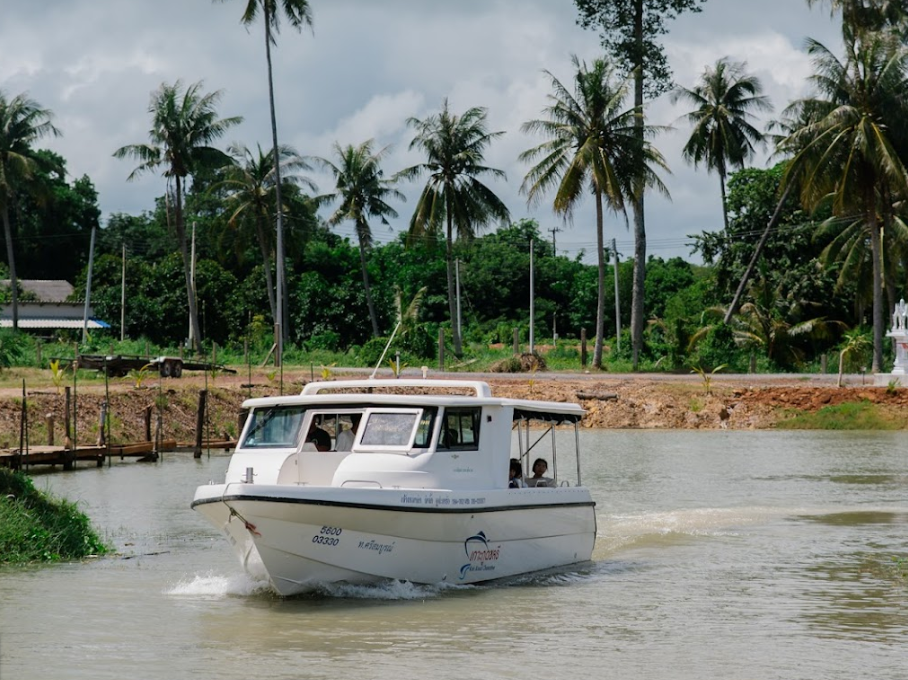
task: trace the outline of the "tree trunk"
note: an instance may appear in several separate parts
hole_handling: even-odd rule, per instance
[[[265,235],[265,228],[261,215],[256,214],[256,231],[263,260],[267,292],[272,318],[272,323],[277,323],[275,292],[271,269],[271,259],[267,239]]]
[[[18,330],[18,281],[16,272],[11,224],[9,217],[8,207],[5,199],[1,205],[4,234],[6,243],[10,280],[11,300],[12,326],[15,332]]]
[[[199,351],[201,340],[196,298],[191,276],[191,264],[186,237],[182,205],[182,182],[180,176],[175,177],[175,220],[177,234],[184,266],[190,321],[193,333],[193,350]]]
[[[365,295],[373,332],[373,337],[379,337],[379,331],[377,319],[372,299],[365,252],[365,246],[361,237],[359,239],[359,247]]]
[[[731,303],[727,309],[724,319],[724,323],[728,324],[736,312],[738,307],[747,283],[752,275],[756,264],[760,256],[771,231],[775,228],[780,218],[784,204],[785,204],[794,186],[794,182],[790,180],[778,203],[774,212],[755,249],[751,259],[744,273]]]
[[[873,199],[873,190],[871,190],[866,214],[870,231],[873,263],[873,355],[871,371],[875,374],[881,370],[883,341],[883,309],[881,240],[876,217],[875,201]]]
[[[283,228],[281,188],[280,160],[275,108],[271,50],[271,3],[262,3],[264,16],[269,95],[269,101],[275,173],[276,227],[276,317],[280,330],[278,358],[282,364],[283,358],[283,343],[288,336],[287,325],[285,318],[287,286],[285,282]]]
[[[597,306],[595,340],[593,362],[593,368],[602,369],[605,302],[605,271],[604,248],[604,236],[603,232],[604,226],[602,196],[600,191],[595,191],[596,215],[597,247],[598,280],[597,293]]]
[[[453,341],[455,356],[459,358],[462,356],[462,345],[458,320],[456,314],[455,292],[454,288],[453,257],[453,222],[452,209],[450,203],[451,200],[446,191],[446,262],[449,312],[452,323]]]
[[[631,323],[633,370],[638,369],[639,355],[642,350],[645,315],[644,302],[645,290],[646,242],[644,210],[644,186],[643,173],[639,171],[634,183],[633,211],[634,217],[635,259],[633,273]],[[634,11],[634,37],[638,62],[635,66],[634,98],[637,111],[635,118],[635,135],[641,149],[645,141],[643,106],[644,82],[643,59],[644,55],[643,0],[635,0]]]
[[[729,226],[726,189],[725,176],[724,169],[720,168],[719,173],[721,192],[722,208],[723,212],[724,228],[726,233],[726,237],[728,237]]]

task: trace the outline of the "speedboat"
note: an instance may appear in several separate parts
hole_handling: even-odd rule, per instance
[[[248,414],[223,482],[199,486],[191,506],[228,538],[247,573],[267,580],[280,596],[292,596],[334,582],[365,584],[397,579],[422,584],[471,584],[589,561],[596,537],[595,503],[580,478],[579,423],[585,411],[577,404],[493,397],[489,385],[480,381],[381,379],[312,382],[299,395],[249,399],[243,404]],[[551,476],[538,479],[508,478],[513,458],[526,470],[542,457]]]

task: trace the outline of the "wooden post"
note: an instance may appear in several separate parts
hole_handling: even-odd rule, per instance
[[[151,425],[152,421],[153,405],[148,405],[144,410],[144,420],[145,442],[152,442],[152,432]]]
[[[45,417],[46,421],[47,433],[47,442],[48,446],[54,446],[54,413],[47,413]]]
[[[197,415],[197,422],[195,446],[193,453],[196,459],[201,458],[202,452],[202,446],[206,407],[207,397],[207,390],[199,390],[199,403]]]
[[[213,341],[212,346],[212,358],[211,363],[214,367],[217,363],[217,343]]]
[[[755,353],[751,353],[750,358],[749,368],[749,372],[752,374],[756,373],[756,357]]]
[[[825,375],[827,373],[828,365],[828,356],[825,352],[821,356],[821,373]]]
[[[42,341],[37,341],[36,344],[36,359],[38,367],[42,367]]]
[[[97,440],[97,446],[104,446],[106,442],[105,435],[108,404],[105,400],[101,405],[99,424],[99,434]]]
[[[71,387],[67,385],[64,389],[65,394],[64,415],[64,430],[65,442],[64,446],[69,449],[73,448],[73,443],[71,433],[71,415],[72,411],[71,396]]]
[[[249,363],[249,342],[247,336],[244,340],[244,353],[243,364],[246,365]]]
[[[146,339],[145,346],[145,357],[146,359],[150,358],[150,354],[149,343]]]
[[[439,370],[444,371],[445,358],[444,355],[445,346],[444,339],[444,330],[439,327],[438,344],[438,362]]]
[[[518,355],[520,353],[519,336],[519,329],[514,327],[512,335],[512,347],[514,355]]]
[[[587,337],[585,328],[581,328],[580,335],[580,340],[581,346],[580,350],[581,360],[581,364],[582,368],[586,368],[588,360]]]

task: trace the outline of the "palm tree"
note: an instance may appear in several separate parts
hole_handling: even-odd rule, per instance
[[[908,89],[908,52],[894,36],[870,33],[860,36],[846,30],[845,60],[841,61],[823,45],[815,41],[807,43],[817,71],[812,79],[818,93],[816,97],[792,105],[813,112],[805,124],[786,139],[780,146],[797,150],[786,176],[801,173],[801,201],[810,209],[830,199],[833,215],[846,220],[860,219],[870,241],[873,266],[873,372],[881,370],[884,315],[882,283],[883,277],[880,215],[889,224],[892,202],[880,197],[908,195],[908,172],[895,147],[901,125],[908,115],[904,94]]]
[[[549,140],[521,154],[521,161],[539,162],[529,170],[521,186],[521,192],[527,195],[528,203],[536,203],[551,189],[555,190],[553,205],[554,211],[568,219],[588,189],[594,196],[596,211],[598,282],[596,337],[593,365],[600,369],[602,365],[605,287],[603,216],[604,202],[613,212],[623,214],[627,223],[626,204],[633,199],[641,179],[643,187],[654,187],[667,194],[665,187],[654,171],[653,166],[667,170],[663,157],[647,140],[657,129],[646,125],[643,147],[639,144],[637,119],[640,114],[638,107],[624,108],[632,80],[617,81],[612,67],[603,59],[596,59],[590,68],[574,55],[572,62],[576,70],[573,93],[547,70],[554,92],[548,96],[550,105],[543,110],[548,118],[529,121],[521,127],[524,132],[542,133]]]
[[[732,62],[723,57],[714,66],[706,68],[698,84],[692,90],[679,86],[672,93],[673,102],[683,98],[697,108],[684,116],[693,127],[692,133],[683,150],[683,157],[697,167],[702,161],[709,170],[714,170],[719,174],[725,230],[729,229],[726,199],[726,179],[729,168],[743,168],[745,162],[755,153],[754,144],[763,143],[764,135],[750,123],[753,110],[772,110],[768,98],[762,95],[762,85],[757,77],[745,74],[745,64]]]
[[[195,296],[191,279],[191,266],[184,223],[182,202],[185,179],[199,169],[221,167],[231,160],[225,153],[210,145],[219,138],[232,126],[242,121],[241,117],[217,119],[216,105],[222,96],[221,90],[206,94],[201,93],[202,82],[198,82],[183,90],[182,80],[172,85],[164,83],[152,93],[148,110],[152,117],[152,126],[149,132],[150,143],[124,146],[114,152],[114,158],[133,158],[140,163],[127,178],[131,181],[146,172],[162,168],[166,178],[174,181],[175,207],[175,225],[184,265],[190,321],[195,349],[199,349],[201,337]]]
[[[263,15],[268,76],[269,100],[273,147],[273,158],[275,165],[275,184],[276,204],[279,208],[276,214],[276,241],[277,319],[280,330],[278,341],[277,356],[278,363],[282,362],[283,344],[287,331],[284,321],[285,314],[286,284],[284,273],[284,243],[281,188],[280,158],[275,109],[271,47],[276,44],[275,34],[279,34],[282,14],[294,29],[300,32],[304,26],[312,27],[312,15],[308,0],[247,0],[245,9],[241,19],[242,24],[247,27],[254,23],[260,11]]]
[[[424,119],[410,118],[407,124],[417,130],[409,148],[424,151],[428,162],[405,169],[397,174],[401,178],[414,179],[426,172],[430,175],[422,191],[410,224],[409,234],[412,239],[435,234],[445,224],[448,301],[453,330],[454,353],[458,356],[462,354],[460,329],[456,321],[454,285],[453,236],[456,227],[458,239],[469,239],[481,228],[496,220],[504,222],[510,218],[508,209],[496,194],[478,179],[484,175],[505,179],[505,172],[483,165],[484,153],[493,140],[501,136],[504,132],[488,132],[486,124],[487,112],[485,108],[473,107],[458,116],[451,112],[445,98],[441,112]]]
[[[843,29],[854,31],[877,31],[888,27],[904,32],[908,26],[908,13],[903,0],[807,0],[809,7],[819,3],[829,5],[831,14],[841,10],[843,21]]]
[[[259,144],[255,154],[243,144],[232,144],[227,150],[233,161],[224,168],[224,180],[212,186],[211,191],[223,189],[227,192],[226,204],[232,211],[227,224],[234,228],[247,224],[254,227],[255,237],[261,252],[266,281],[267,293],[273,322],[278,323],[275,292],[271,270],[274,240],[268,227],[276,203],[277,185],[275,168],[280,167],[284,172],[282,179],[285,188],[302,184],[313,190],[315,186],[312,181],[295,173],[301,170],[311,170],[311,166],[290,146],[284,145],[279,146],[279,163],[274,163],[273,150],[264,153]]]
[[[387,217],[395,218],[399,215],[386,201],[389,197],[404,200],[404,195],[392,187],[395,179],[385,179],[380,164],[388,152],[389,146],[373,153],[374,140],[370,139],[357,146],[349,145],[343,148],[336,142],[333,148],[337,163],[323,158],[316,159],[320,164],[331,172],[336,181],[336,192],[319,198],[327,200],[339,199],[342,203],[326,222],[330,227],[347,220],[353,221],[357,233],[365,294],[374,337],[379,337],[378,323],[371,294],[368,272],[366,254],[372,243],[372,234],[368,221],[369,217],[378,217],[383,224],[389,224]]]
[[[59,136],[60,132],[52,123],[53,115],[49,110],[43,109],[24,93],[8,99],[6,94],[0,89],[0,218],[2,218],[11,286],[12,319],[13,329],[18,330],[18,282],[15,263],[13,238],[9,210],[15,202],[18,191],[26,188],[40,162],[33,144],[47,135]]]

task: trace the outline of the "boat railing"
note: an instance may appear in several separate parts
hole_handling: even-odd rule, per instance
[[[470,389],[477,398],[488,398],[492,396],[490,387],[487,383],[480,381],[449,380],[407,379],[369,379],[365,380],[348,380],[311,382],[303,387],[301,395],[315,395],[326,391],[355,389],[360,390],[375,388],[405,388],[429,390],[434,389]]]

